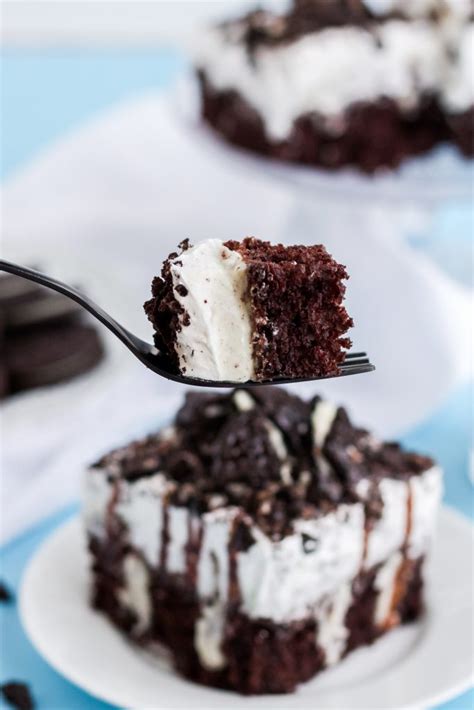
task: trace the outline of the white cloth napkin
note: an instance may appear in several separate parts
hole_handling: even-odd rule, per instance
[[[392,436],[410,427],[433,411],[468,371],[467,323],[470,297],[421,254],[413,251],[391,231],[391,217],[379,203],[371,207],[328,200],[316,194],[310,200],[262,170],[236,167],[178,119],[165,97],[149,95],[113,109],[61,140],[5,185],[2,196],[2,252],[6,258],[36,265],[64,280],[79,283],[104,307],[138,335],[151,339],[151,330],[141,307],[165,256],[186,236],[193,242],[206,238],[238,239],[250,234],[274,241],[326,244],[335,257],[347,265],[351,276],[348,286],[348,307],[356,323],[352,336],[355,349],[367,349],[378,370],[373,374],[299,386],[295,390],[305,397],[317,391],[347,405],[358,422],[374,427],[380,434]],[[118,341],[107,337],[108,359],[95,371],[68,384],[20,395],[2,406],[2,509],[1,540],[5,540],[77,496],[81,473],[86,464],[108,448],[159,426],[174,412],[183,394],[180,387],[158,378],[133,359]]]

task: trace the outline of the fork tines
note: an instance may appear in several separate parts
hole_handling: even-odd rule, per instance
[[[369,358],[365,352],[359,352],[355,353],[347,353],[344,361],[339,367],[341,375],[345,375],[354,374],[373,371],[376,368],[370,362]]]

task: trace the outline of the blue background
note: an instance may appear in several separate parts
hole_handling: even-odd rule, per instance
[[[166,88],[184,65],[184,59],[173,49],[143,51],[4,51],[1,58],[2,108],[0,174],[3,180],[11,176],[27,162],[33,159],[52,142],[95,114],[119,101],[148,89]],[[473,487],[468,479],[468,461],[469,447],[472,443],[472,387],[464,386],[453,394],[440,410],[414,430],[404,434],[403,443],[438,458],[446,473],[446,502],[472,518],[474,505]],[[13,678],[27,681],[32,687],[38,708],[46,710],[102,710],[112,707],[94,699],[66,681],[46,664],[28,642],[22,630],[14,604],[3,604],[0,609],[1,647],[0,683]],[[17,589],[25,565],[40,543],[57,525],[74,513],[75,509],[70,508],[59,513],[0,549],[1,576],[13,590]],[[451,238],[453,231],[459,238],[459,223],[465,231],[472,222],[452,213],[444,216],[439,231],[439,239]],[[474,706],[474,690],[438,707],[443,710],[471,710]],[[438,250],[437,236],[433,234],[432,251]],[[470,242],[472,235],[465,232],[461,237]]]

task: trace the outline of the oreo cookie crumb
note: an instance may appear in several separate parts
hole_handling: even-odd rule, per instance
[[[6,702],[18,710],[33,710],[34,706],[34,703],[28,686],[24,683],[16,681],[10,681],[1,685],[0,688],[1,693]]]
[[[0,602],[4,603],[8,603],[12,601],[13,601],[13,595],[11,591],[9,589],[4,583],[0,581]]]

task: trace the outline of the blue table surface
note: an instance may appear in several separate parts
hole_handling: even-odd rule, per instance
[[[137,51],[4,50],[1,57],[2,113],[0,172],[2,179],[8,178],[47,147],[53,141],[99,111],[144,90],[167,87],[184,65],[184,58],[172,48]],[[405,445],[430,454],[439,460],[446,473],[445,502],[472,519],[474,515],[474,490],[469,480],[469,448],[472,444],[472,386],[466,385],[458,389],[432,417],[401,437]],[[26,680],[31,686],[38,708],[46,710],[102,710],[113,707],[93,698],[65,680],[44,661],[27,640],[20,623],[16,607],[14,603],[0,605],[0,682],[12,679]],[[58,513],[0,549],[0,576],[13,591],[17,590],[25,565],[42,541],[61,523],[76,512],[76,506]],[[437,710],[472,710],[474,706],[474,689],[440,706]],[[7,708],[0,700],[0,708]]]

